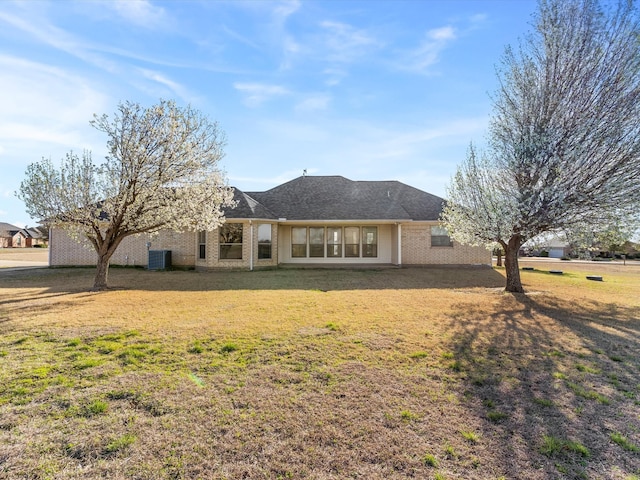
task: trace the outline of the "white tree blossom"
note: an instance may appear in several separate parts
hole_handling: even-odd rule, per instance
[[[109,260],[122,240],[131,235],[157,232],[162,229],[184,230],[213,230],[224,221],[224,207],[233,206],[233,194],[217,164],[223,156],[224,136],[216,123],[212,123],[191,107],[181,108],[171,101],[162,101],[148,109],[131,102],[121,103],[112,119],[108,115],[94,116],[92,126],[107,135],[108,154],[103,163],[96,165],[86,150],[81,157],[70,151],[57,169],[49,159],[29,165],[18,195],[25,201],[29,213],[49,224],[65,228],[77,235],[84,235],[97,252],[98,259],[94,290],[106,289]]]
[[[638,13],[633,1],[621,0],[613,7],[603,7],[595,0],[540,0],[538,11],[534,16],[533,31],[522,42],[519,49],[507,48],[498,74],[500,85],[494,97],[487,150],[479,160],[474,149],[452,179],[448,194],[450,201],[442,217],[455,239],[476,244],[500,243],[504,248],[508,291],[522,292],[517,259],[518,251],[525,241],[543,232],[567,229],[574,225],[598,225],[616,213],[627,215],[640,205],[640,183],[636,180],[640,167],[640,53]]]

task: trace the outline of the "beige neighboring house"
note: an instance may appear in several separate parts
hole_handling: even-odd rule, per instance
[[[302,176],[264,192],[245,192],[235,189],[233,194],[238,206],[225,212],[226,223],[215,231],[183,232],[163,231],[154,236],[142,235],[125,238],[111,259],[111,264],[147,266],[150,251],[170,251],[170,265],[201,270],[229,269],[252,269],[290,265],[344,266],[355,265],[491,265],[491,252],[485,248],[466,246],[451,240],[438,220],[445,200],[397,181],[353,181],[341,176]],[[61,266],[95,264],[97,258],[93,249],[74,240],[63,229],[53,228],[50,233],[50,266]]]
[[[21,228],[11,224],[0,222],[0,248],[28,248],[36,246],[46,246],[48,235],[46,229],[43,227]]]

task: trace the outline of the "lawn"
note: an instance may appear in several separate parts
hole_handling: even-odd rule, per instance
[[[535,270],[521,272],[527,295],[505,294],[503,269],[421,268],[345,270],[288,270],[214,273],[162,272],[115,268],[110,273],[111,291],[90,294],[93,269],[52,269],[0,272],[0,478],[221,479],[540,479],[569,478],[638,480],[640,473],[640,266],[562,263],[563,276],[547,273],[559,264],[534,263]],[[586,274],[604,275],[604,282],[587,281]]]

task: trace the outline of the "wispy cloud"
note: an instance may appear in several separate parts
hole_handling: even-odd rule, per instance
[[[301,4],[300,0],[285,0],[276,4],[272,11],[275,22],[284,22],[290,16],[294,13],[299,10]]]
[[[27,21],[22,18],[9,14],[0,11],[0,22],[4,22],[15,28],[20,30],[30,35],[35,39],[51,47],[62,51],[107,71],[113,72],[116,68],[115,64],[109,61],[103,57],[92,52],[86,43],[79,40],[65,31],[49,23],[44,19],[32,16]]]
[[[430,73],[430,68],[439,61],[442,51],[452,42],[457,38],[456,30],[451,26],[445,26],[427,31],[424,38],[418,47],[405,55],[402,62],[399,66],[401,69],[423,74]]]
[[[154,82],[162,87],[162,90],[168,89],[169,91],[188,103],[195,103],[196,97],[183,85],[170,79],[164,74],[158,71],[141,68],[137,70],[140,71],[143,77]],[[155,93],[159,93],[159,96],[166,96],[162,91],[158,92],[155,92],[155,88],[151,90]]]
[[[109,102],[106,96],[99,91],[100,86],[95,84],[92,80],[49,65],[0,54],[0,70],[4,72],[0,79],[0,91],[13,92],[10,96],[3,97],[3,105],[0,111],[0,142],[3,146],[2,157],[16,155],[16,148],[28,148],[41,155],[49,153],[53,146],[78,149],[88,147],[89,137],[85,131],[91,130],[88,123],[94,113],[103,111]]]
[[[332,21],[321,21],[320,26],[324,32],[324,41],[327,54],[328,60],[332,62],[343,63],[349,63],[361,58],[369,51],[379,46],[379,41],[363,29],[359,29],[345,23]]]
[[[267,101],[273,98],[290,94],[289,90],[282,86],[257,83],[234,83],[233,87],[237,90],[245,95],[244,102],[248,107],[258,107]]]
[[[165,22],[166,18],[165,10],[161,7],[154,5],[147,0],[110,0],[104,4],[109,6],[122,18],[129,23],[146,28],[154,28]]]
[[[299,112],[309,112],[326,110],[328,107],[331,100],[331,96],[326,94],[318,94],[316,95],[312,95],[308,97],[297,103],[295,110]]]

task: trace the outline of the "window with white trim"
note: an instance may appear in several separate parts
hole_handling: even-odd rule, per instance
[[[327,248],[326,257],[342,257],[342,227],[328,227],[327,230]]]
[[[220,227],[219,240],[219,258],[222,260],[242,260],[243,229],[243,223],[226,223]]]
[[[292,227],[291,232],[291,248],[292,246],[291,254],[293,258],[307,257],[307,227]]]
[[[309,227],[309,257],[324,257],[324,227]]]
[[[198,247],[199,251],[198,258],[201,259],[205,259],[206,257],[206,231],[199,231],[198,234]]]
[[[272,259],[272,228],[271,224],[258,224],[258,259]]]
[[[377,244],[378,246],[377,238],[378,234],[377,231],[377,227],[374,226],[370,227],[362,227],[362,257],[377,257]]]
[[[360,257],[360,227],[344,227],[345,247],[345,257]]]

